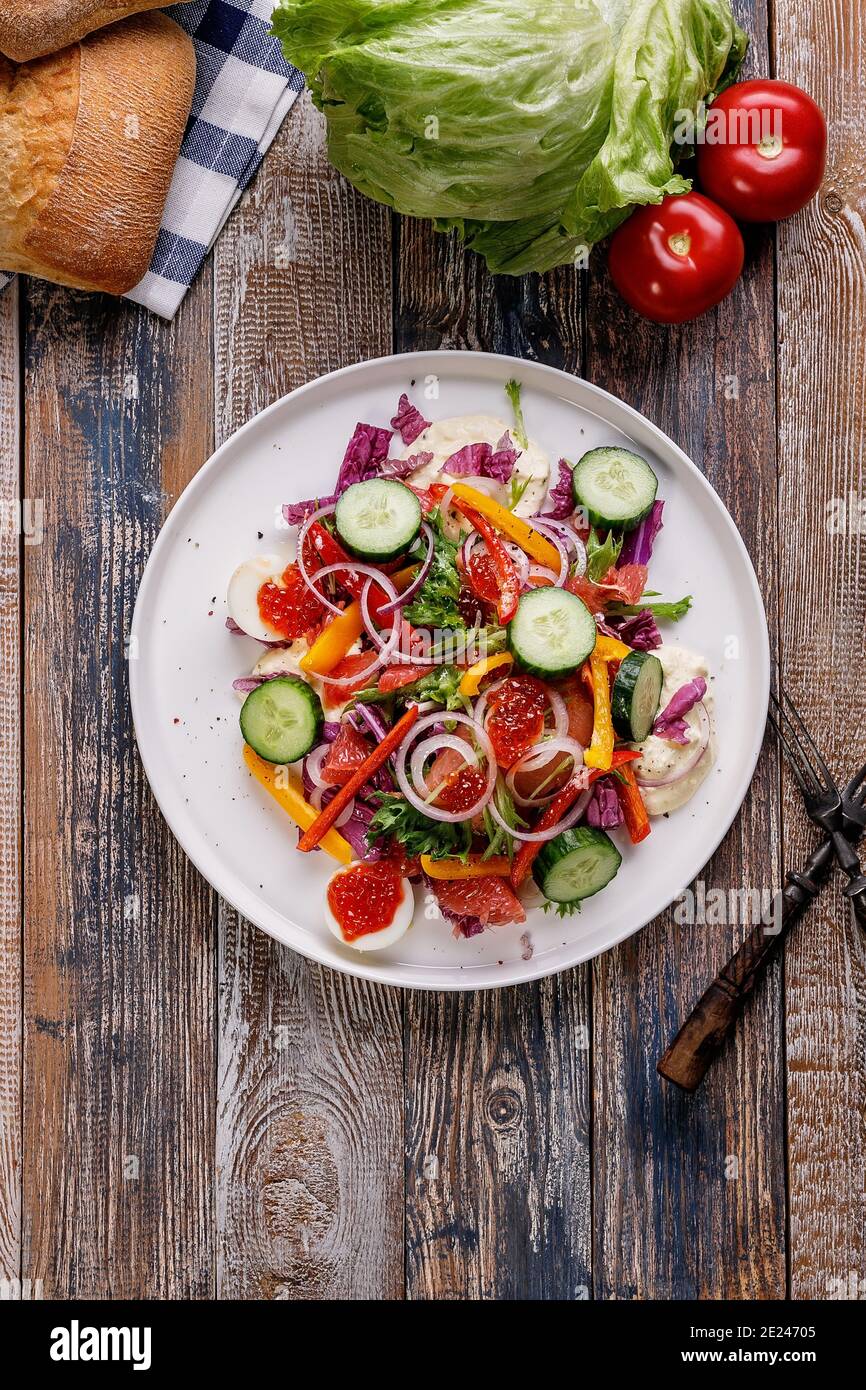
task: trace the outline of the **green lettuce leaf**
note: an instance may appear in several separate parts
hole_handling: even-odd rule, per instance
[[[279,0],[272,22],[289,59],[305,73],[315,101],[327,116],[329,154],[336,167],[364,193],[408,215],[431,218],[440,230],[456,229],[495,271],[519,274],[571,261],[618,226],[632,208],[690,187],[675,171],[671,150],[676,114],[717,93],[737,75],[747,40],[732,18],[729,0],[505,0]]]

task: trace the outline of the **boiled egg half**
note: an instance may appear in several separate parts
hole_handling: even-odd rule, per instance
[[[228,585],[227,604],[229,615],[246,634],[262,641],[283,641],[281,634],[261,619],[258,603],[258,594],[262,585],[269,581],[279,584],[283,573],[293,556],[287,548],[284,553],[276,552],[255,556],[241,563],[234,572]]]
[[[412,886],[408,879],[399,875],[386,860],[368,864],[356,861],[341,868],[331,877],[326,888],[324,905],[325,919],[329,929],[342,945],[364,952],[382,949],[393,945],[403,937],[414,919],[415,901]]]

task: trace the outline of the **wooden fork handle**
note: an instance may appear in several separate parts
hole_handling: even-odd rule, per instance
[[[808,860],[802,872],[788,874],[785,888],[774,899],[772,921],[756,926],[740,947],[710,984],[657,1064],[658,1074],[690,1093],[697,1088],[737,1021],[745,1003],[794,924],[815,897],[833,862],[833,847],[826,841]]]

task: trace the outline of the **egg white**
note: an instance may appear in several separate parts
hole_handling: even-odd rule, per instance
[[[229,614],[236,624],[251,637],[264,641],[283,641],[280,633],[262,620],[258,605],[258,592],[262,585],[270,580],[278,584],[285,569],[292,557],[290,553],[275,552],[254,556],[239,565],[230,579],[227,592],[227,605]]]
[[[352,941],[346,940],[340,926],[332,912],[328,900],[326,887],[324,899],[325,921],[330,931],[342,945],[362,952],[383,949],[394,944],[402,938],[413,922],[415,902],[412,886],[407,878],[401,878],[402,897],[397,906],[393,920],[389,926],[378,931],[365,934]],[[339,868],[329,881],[329,885],[335,878],[354,871],[360,867],[360,860]]]

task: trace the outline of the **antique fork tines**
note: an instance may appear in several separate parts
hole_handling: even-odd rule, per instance
[[[803,795],[809,817],[831,834],[839,828],[839,820],[842,809],[842,797],[817,746],[792,701],[783,691],[781,702],[771,691],[771,699],[777,713],[769,712],[768,718],[786,755],[790,769]],[[811,750],[812,760],[805,745]]]

